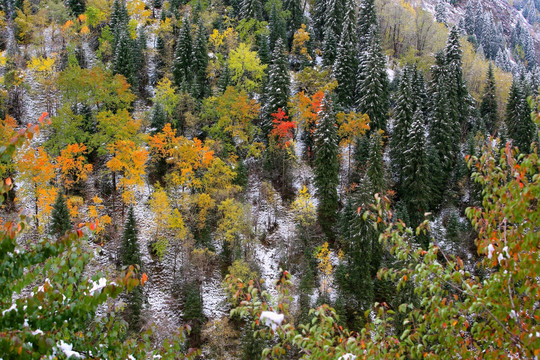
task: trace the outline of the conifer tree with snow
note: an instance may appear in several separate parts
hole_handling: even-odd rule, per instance
[[[489,134],[494,134],[498,121],[496,94],[496,87],[492,63],[490,62],[489,64],[486,82],[480,108],[480,114],[482,118],[486,128]]]
[[[513,140],[513,145],[518,147],[521,153],[529,153],[531,143],[535,140],[536,134],[536,127],[531,118],[531,110],[527,101],[527,90],[525,89],[524,78],[518,79],[514,78],[510,91],[505,117],[506,126],[509,138]]]
[[[315,154],[314,167],[314,180],[317,191],[316,193],[319,200],[318,207],[318,218],[322,229],[328,239],[332,242],[335,237],[333,228],[337,221],[338,200],[337,187],[339,183],[338,175],[339,165],[338,154],[339,156],[339,143],[336,120],[329,93],[327,91],[324,97],[315,132],[315,139],[314,150]]]
[[[67,207],[66,201],[63,194],[59,192],[56,199],[52,212],[50,228],[50,235],[58,237],[63,235],[72,228],[69,211]]]
[[[242,0],[241,5],[241,17],[246,19],[253,18],[257,20],[262,20],[263,16],[263,9],[262,5],[261,0]]]
[[[270,51],[273,51],[278,40],[281,39],[284,45],[288,44],[286,32],[287,26],[285,19],[283,15],[282,6],[281,2],[278,0],[273,0],[271,4],[271,8],[269,16],[269,31],[270,29],[269,41]],[[287,46],[284,47],[287,48]]]
[[[285,51],[284,43],[282,39],[278,39],[272,55],[272,62],[270,66],[268,82],[266,88],[264,108],[265,120],[262,127],[266,139],[272,127],[272,113],[276,113],[280,108],[287,114],[287,105],[290,93],[290,77],[288,71],[288,64],[287,55]]]
[[[146,86],[147,86],[149,82],[149,78],[147,68],[148,64],[147,55],[147,39],[145,30],[142,26],[138,32],[138,37],[134,42],[133,55],[135,63],[136,74],[137,74],[138,93],[141,98],[146,98],[147,94]]]
[[[411,98],[413,106],[413,113],[419,109],[427,116],[428,110],[428,98],[426,89],[425,80],[423,73],[419,70],[416,64],[412,66],[411,81],[411,91],[412,89]]]
[[[355,28],[356,22],[356,15],[355,2],[352,0],[345,0],[346,11],[341,34],[341,39],[338,46],[335,64],[333,70],[334,76],[338,83],[338,87],[336,89],[337,101],[344,109],[352,109],[355,105],[355,96],[358,66],[357,40]]]
[[[192,71],[194,74],[194,83],[193,96],[198,99],[202,99],[208,96],[210,92],[210,88],[208,82],[206,72],[209,60],[208,57],[208,52],[207,48],[208,36],[202,20],[199,20],[197,32],[193,48],[193,56]]]
[[[332,67],[335,62],[338,43],[336,36],[332,28],[327,28],[324,33],[324,37],[322,45],[323,50],[322,57],[324,66]]]
[[[343,19],[346,14],[346,10],[345,5],[346,0],[327,0],[325,16],[325,31],[332,30],[334,35],[339,39],[343,26]]]
[[[151,119],[151,127],[154,129],[153,132],[156,133],[162,130],[166,124],[167,122],[167,116],[164,110],[162,105],[158,102],[156,102],[152,108]]]
[[[438,0],[435,7],[435,18],[437,22],[442,23],[446,25],[447,18],[446,12],[446,8],[443,0]]]
[[[161,34],[157,36],[156,45],[156,53],[154,58],[155,66],[155,73],[156,71],[155,81],[157,82],[163,77],[165,70],[167,54],[166,53],[165,40]]]
[[[383,158],[383,141],[381,131],[371,132],[369,146],[369,155],[368,166],[366,174],[371,184],[374,193],[382,194],[386,189],[385,169],[384,166],[385,166]]]
[[[120,33],[116,49],[114,60],[113,73],[123,75],[133,88],[138,86],[138,72],[134,49],[137,45],[130,37],[127,30]]]
[[[283,9],[289,13],[289,17],[287,23],[287,35],[289,49],[292,45],[292,42],[294,34],[301,26],[305,22],[301,2],[300,0],[283,0]]]
[[[120,261],[123,266],[136,265],[141,267],[142,265],[141,255],[138,240],[138,234],[137,223],[135,218],[134,211],[133,207],[130,207],[128,211],[126,224],[125,224],[123,236],[120,249]]]
[[[377,17],[376,13],[375,8],[374,0],[360,0],[359,5],[357,23],[357,29],[359,41],[359,51],[364,51],[371,43],[372,39],[371,37],[375,34],[372,31],[373,28],[378,26]]]
[[[371,27],[371,42],[369,46],[361,56],[358,72],[357,95],[357,111],[368,115],[370,119],[370,125],[371,131],[379,129],[386,131],[386,125],[389,107],[389,85],[385,61],[375,27]]]
[[[311,10],[311,14],[313,21],[313,25],[315,38],[319,41],[323,41],[326,34],[325,29],[325,25],[327,1],[325,0],[314,0],[314,5]]]
[[[402,173],[405,163],[404,151],[406,150],[408,142],[410,127],[411,129],[412,120],[415,110],[413,109],[414,103],[411,99],[413,95],[410,72],[409,66],[404,68],[397,93],[397,98],[394,110],[394,124],[390,144],[391,149],[390,152],[392,163],[393,172],[397,175],[397,181],[399,185],[402,181]]]
[[[113,10],[111,16],[110,24],[110,28],[113,33],[114,37],[113,42],[113,52],[115,52],[118,43],[123,33],[127,31],[127,27],[129,20],[129,16],[124,0],[115,0],[113,3]]]
[[[409,225],[414,228],[419,225],[424,218],[424,214],[428,209],[428,201],[430,197],[430,187],[429,180],[430,174],[428,166],[427,149],[427,145],[424,132],[425,127],[424,114],[418,109],[414,115],[412,124],[410,130],[407,147],[404,152],[403,182],[400,191],[400,197],[405,201],[411,223]]]
[[[193,42],[191,32],[191,25],[187,13],[183,21],[177,41],[172,70],[174,81],[178,88],[186,91],[190,89],[191,87],[194,74],[192,69],[193,61]]]
[[[257,42],[258,46],[258,52],[259,60],[260,58],[262,64],[270,64],[271,60],[271,55],[269,41],[269,36],[266,34],[261,34],[259,37]]]

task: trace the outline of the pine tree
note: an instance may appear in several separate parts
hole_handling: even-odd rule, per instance
[[[83,13],[85,12],[86,4],[85,0],[68,0],[68,5],[73,15],[77,17]]]
[[[195,80],[194,93],[194,97],[198,99],[202,99],[208,96],[210,92],[210,90],[206,74],[207,67],[209,63],[207,46],[208,38],[203,22],[200,20],[198,25],[198,29],[193,50],[193,67],[192,71],[194,74]]]
[[[193,43],[191,33],[191,24],[187,15],[184,18],[177,42],[172,71],[175,83],[179,88],[185,91],[190,89],[194,75],[192,70],[193,60]]]
[[[126,30],[119,35],[118,45],[117,43],[116,50],[114,60],[113,73],[123,75],[132,87],[136,87],[138,84],[137,70],[138,71],[133,49],[137,46],[132,40]]]
[[[405,163],[404,151],[406,150],[411,126],[414,113],[414,104],[411,100],[413,93],[411,84],[410,71],[407,66],[404,70],[400,80],[396,103],[394,111],[394,125],[390,143],[391,149],[390,153],[394,172],[397,176],[398,182],[398,186],[402,181],[402,173]]]
[[[423,113],[418,109],[414,115],[413,122],[410,129],[410,135],[408,141],[407,148],[404,152],[405,164],[403,170],[403,182],[400,191],[400,197],[406,202],[409,216],[411,221],[410,225],[414,228],[420,224],[424,217],[424,213],[428,210],[428,200],[430,196],[429,173],[427,153],[427,146],[424,131],[425,125]]]
[[[506,116],[505,118],[508,135],[513,141],[513,145],[518,147],[520,151],[525,153],[529,152],[531,143],[535,140],[536,132],[536,127],[534,123],[531,119],[531,110],[527,101],[527,93],[525,87],[523,78],[519,80],[514,78],[510,91],[509,97],[506,109]]]
[[[315,175],[314,179],[317,190],[317,195],[319,199],[318,210],[318,214],[319,222],[327,238],[332,241],[334,240],[334,234],[333,227],[336,222],[337,217],[338,201],[337,187],[339,183],[338,176],[339,165],[338,156],[339,148],[336,121],[329,94],[325,93],[321,110],[315,133],[315,149],[314,171]]]
[[[337,100],[340,105],[346,109],[352,109],[355,105],[355,95],[357,78],[356,74],[358,67],[357,41],[355,28],[356,16],[355,2],[351,0],[346,0],[346,11],[341,39],[338,46],[336,59],[333,71],[338,84],[336,90]]]
[[[369,158],[368,167],[366,174],[371,184],[374,193],[382,194],[386,188],[385,175],[383,155],[383,140],[380,132],[376,131],[371,133],[370,138]]]
[[[266,122],[262,126],[263,133],[267,136],[272,128],[272,113],[276,113],[280,108],[287,114],[287,107],[290,91],[290,77],[288,71],[288,67],[287,56],[284,47],[283,39],[278,39],[272,55],[272,62],[269,71],[269,77],[266,89],[264,110]]]
[[[113,4],[113,11],[111,15],[110,28],[113,33],[114,37],[113,44],[113,52],[116,53],[116,48],[121,36],[127,31],[127,27],[129,20],[129,16],[124,0],[115,0]]]
[[[166,60],[167,56],[166,52],[165,41],[161,34],[157,36],[156,47],[155,63],[156,77],[156,82],[162,79],[164,75],[166,64]]]
[[[292,42],[294,33],[299,29],[300,29],[301,25],[305,22],[300,0],[283,0],[283,9],[289,13],[289,19],[287,22],[287,33],[288,43],[289,49],[292,45]]]
[[[274,0],[272,3],[271,10],[269,16],[269,26],[270,32],[269,41],[270,51],[273,51],[278,40],[281,39],[283,44],[287,44],[287,38],[286,33],[287,25],[281,7],[281,2],[278,0]]]
[[[446,25],[446,20],[447,22],[446,15],[446,8],[443,1],[442,0],[438,0],[435,7],[435,17],[437,22],[442,23]]]
[[[497,110],[496,91],[496,87],[492,64],[490,62],[488,70],[487,77],[481,104],[480,109],[480,114],[485,124],[487,130],[489,134],[494,134],[497,124],[497,116],[498,118]]]
[[[149,77],[147,68],[148,64],[147,57],[147,39],[145,30],[142,26],[138,32],[138,36],[133,49],[133,55],[132,55],[134,59],[137,78],[138,90],[139,95],[143,98],[146,98],[147,94],[146,87],[149,81]]]
[[[370,29],[372,33],[370,45],[361,57],[358,73],[358,85],[357,94],[358,98],[357,105],[357,111],[369,115],[371,131],[379,129],[386,131],[387,116],[389,108],[389,94],[388,90],[389,86],[385,62],[380,44],[375,32],[375,28]]]
[[[120,261],[123,266],[135,265],[142,266],[141,254],[140,253],[138,241],[138,234],[137,225],[134,213],[133,207],[129,207],[128,216],[124,229],[123,237],[120,249]]]
[[[50,228],[50,234],[53,236],[60,236],[64,235],[66,231],[70,230],[72,228],[69,211],[67,207],[65,199],[62,193],[59,192],[55,203],[53,208],[52,213]]]
[[[262,5],[260,0],[242,0],[241,7],[241,17],[246,19],[253,18],[257,20],[262,20]]]
[[[332,30],[334,35],[337,37],[338,34],[340,34],[343,28],[343,19],[345,12],[345,0],[327,0],[326,11],[325,16],[325,31]]]
[[[428,100],[425,83],[425,79],[423,73],[419,71],[416,64],[412,67],[411,82],[411,91],[412,89],[411,98],[413,106],[412,109],[414,114],[419,108],[426,116],[428,111]]]
[[[269,43],[269,36],[265,34],[263,34],[259,36],[258,43],[258,54],[262,64],[270,64],[271,62],[271,55]]]
[[[219,79],[218,85],[218,89],[220,93],[224,93],[227,88],[231,83],[231,76],[230,71],[227,62],[224,67],[223,71]]]
[[[323,65],[330,67],[334,65],[336,57],[337,47],[337,42],[335,34],[332,28],[327,28],[324,33],[323,46],[323,52],[322,56],[323,60]]]
[[[372,31],[372,29],[377,28],[378,24],[377,19],[375,8],[374,0],[361,0],[359,4],[358,16],[357,21],[357,28],[359,43],[359,49],[362,51],[370,45],[372,41],[372,36],[377,33]]]
[[[325,28],[325,17],[327,4],[327,0],[314,0],[314,5],[312,11],[313,27],[315,31],[315,36],[318,41],[322,41],[326,35]]]
[[[202,325],[205,323],[205,317],[203,311],[203,301],[201,296],[200,287],[197,282],[187,283],[184,289],[185,299],[183,318],[191,327],[190,337],[191,339],[190,346],[195,347],[200,346]]]
[[[153,129],[153,133],[157,133],[163,129],[167,122],[167,116],[164,110],[162,105],[158,103],[155,103],[152,109],[151,118],[151,126],[154,130]]]

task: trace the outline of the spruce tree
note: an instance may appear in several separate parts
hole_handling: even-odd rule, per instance
[[[210,92],[210,88],[207,80],[206,71],[209,61],[207,48],[208,36],[202,20],[200,20],[198,26],[197,34],[193,48],[193,70],[195,81],[193,96],[198,99],[202,99],[208,96]]]
[[[334,234],[333,227],[336,223],[338,206],[338,200],[337,187],[339,183],[338,177],[339,163],[338,158],[339,148],[335,115],[333,111],[330,97],[327,91],[324,97],[322,105],[322,109],[319,114],[319,118],[315,132],[315,149],[314,171],[315,175],[314,180],[317,190],[317,195],[319,200],[318,207],[318,214],[319,222],[327,238],[332,241],[334,240]]]
[[[183,318],[191,326],[190,339],[191,339],[190,346],[195,347],[200,346],[202,325],[205,323],[205,317],[203,311],[203,300],[201,296],[199,284],[197,282],[187,283],[184,289],[185,299]]]
[[[490,61],[484,91],[480,108],[480,114],[483,120],[487,130],[489,134],[493,135],[496,129],[497,123],[497,110],[496,91],[496,87],[492,64]]]
[[[311,12],[312,14],[314,33],[315,37],[318,41],[322,41],[326,35],[325,28],[325,17],[327,4],[327,0],[314,0],[314,4],[313,8]]]
[[[269,43],[269,36],[265,34],[263,34],[259,36],[258,43],[258,54],[262,64],[270,64],[271,62],[271,55]]]
[[[529,152],[531,143],[535,140],[536,134],[536,127],[534,123],[531,119],[531,110],[527,101],[527,93],[525,87],[523,78],[519,80],[514,78],[511,88],[507,105],[505,119],[508,135],[513,141],[513,145],[518,147],[520,151],[525,153]]]
[[[360,0],[358,12],[357,24],[357,28],[359,43],[359,49],[362,51],[368,47],[371,43],[372,37],[375,33],[371,31],[378,26],[377,18],[375,8],[374,0]]]
[[[138,84],[138,72],[136,60],[134,55],[134,49],[137,45],[132,40],[126,30],[119,34],[119,38],[116,49],[114,60],[113,73],[123,75],[132,87],[136,88]]]
[[[346,11],[343,28],[341,34],[341,39],[338,46],[336,59],[333,71],[338,84],[336,90],[337,100],[342,107],[346,109],[352,109],[355,105],[355,95],[357,78],[356,74],[358,67],[357,41],[355,28],[356,18],[355,2],[351,0],[346,0]]]
[[[129,20],[129,16],[124,0],[115,0],[113,3],[113,10],[111,16],[110,24],[110,28],[113,33],[114,37],[113,44],[113,52],[116,52],[116,48],[122,34],[127,31],[127,27]]]
[[[446,25],[446,9],[443,1],[442,0],[438,0],[435,7],[435,17],[437,22],[442,23]]]
[[[289,49],[292,45],[292,42],[294,33],[299,29],[300,29],[301,25],[305,22],[300,0],[283,0],[283,9],[289,13],[289,18],[287,22],[287,33],[288,43]]]
[[[418,226],[424,218],[423,214],[428,210],[428,200],[430,196],[429,173],[427,153],[427,146],[424,132],[425,124],[423,113],[418,109],[414,115],[412,124],[410,128],[410,134],[408,140],[407,148],[404,153],[405,164],[403,170],[403,182],[400,191],[400,197],[406,202],[408,212],[411,222],[410,226],[414,228]]]
[[[272,62],[270,66],[268,84],[267,82],[265,97],[266,99],[264,107],[265,119],[265,123],[261,126],[266,139],[272,127],[272,113],[276,113],[280,108],[287,114],[287,107],[290,91],[290,77],[288,71],[288,66],[287,57],[282,39],[278,39],[272,55]]]
[[[179,89],[186,91],[191,88],[193,77],[192,64],[193,66],[193,44],[191,32],[191,24],[187,15],[184,18],[177,42],[176,47],[173,64],[172,71],[175,83]]]
[[[270,29],[269,41],[270,51],[274,52],[273,51],[278,40],[281,39],[283,44],[287,44],[287,38],[286,33],[287,25],[281,7],[281,2],[278,0],[273,0],[271,6],[271,10],[269,16],[269,31]]]
[[[419,71],[417,65],[415,64],[412,69],[411,78],[411,92],[412,105],[413,113],[420,109],[426,117],[428,113],[428,100],[426,88],[425,83],[425,79],[423,73]]]
[[[134,213],[133,207],[129,207],[127,219],[124,230],[122,241],[120,249],[120,259],[122,266],[138,265],[140,268],[142,265],[141,255],[139,249],[137,225]]]
[[[161,104],[156,102],[153,107],[152,109],[151,118],[151,124],[150,124],[153,129],[152,133],[156,133],[159,132],[163,129],[167,122],[167,116]]]
[[[358,73],[357,106],[357,111],[368,114],[370,121],[370,126],[372,131],[379,129],[386,131],[387,116],[389,108],[389,91],[388,93],[389,84],[386,69],[385,61],[376,31],[376,29],[372,27],[371,43],[361,57]]]
[[[336,36],[334,32],[331,27],[325,30],[323,42],[322,46],[323,50],[322,57],[324,66],[332,67],[335,63],[337,48],[337,41]]]
[[[147,39],[145,30],[142,26],[138,32],[138,36],[136,41],[134,42],[133,55],[135,65],[137,80],[138,88],[138,92],[141,98],[146,98],[147,94],[146,87],[148,85],[149,79],[147,65],[148,67],[147,56]]]
[[[63,194],[59,192],[56,199],[52,212],[50,228],[50,234],[53,236],[60,236],[64,235],[66,231],[70,230],[72,228],[69,211]]]
[[[345,0],[327,0],[326,10],[325,17],[325,31],[332,30],[336,38],[339,33],[340,35],[343,28],[343,19],[346,11],[345,6]]]
[[[393,171],[397,176],[398,186],[402,181],[402,175],[405,162],[404,152],[407,147],[408,140],[414,112],[414,102],[410,100],[413,96],[413,93],[411,84],[410,71],[406,66],[400,79],[396,103],[394,111],[394,123],[393,130],[390,142],[391,149],[390,154],[392,162],[392,167]]]
[[[163,78],[165,70],[167,54],[166,53],[165,40],[161,34],[157,36],[156,47],[156,54],[154,58],[155,65],[156,79],[156,83]]]
[[[77,17],[83,13],[85,12],[86,4],[85,0],[68,0],[68,5],[72,13],[75,17]]]
[[[383,140],[380,132],[376,131],[371,133],[370,138],[369,158],[368,167],[366,174],[371,184],[374,193],[382,194],[386,188],[385,175],[383,155]]]
[[[257,20],[262,20],[262,4],[260,0],[242,0],[241,7],[241,17],[246,19],[253,18]]]

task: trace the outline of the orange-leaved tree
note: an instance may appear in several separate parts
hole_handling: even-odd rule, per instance
[[[86,180],[93,169],[93,165],[89,164],[86,157],[87,149],[84,144],[71,144],[62,150],[60,156],[57,157],[57,166],[60,172],[60,177],[62,181],[64,188],[68,192],[81,183],[81,182]]]

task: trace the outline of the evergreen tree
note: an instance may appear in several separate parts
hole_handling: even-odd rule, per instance
[[[322,41],[326,37],[325,24],[325,17],[327,5],[327,0],[314,0],[314,5],[312,11],[313,27],[315,31],[314,34],[318,41]]]
[[[283,9],[289,13],[289,18],[287,22],[287,33],[288,43],[289,49],[292,45],[292,42],[294,34],[299,28],[300,30],[301,25],[305,22],[300,0],[283,0]]]
[[[411,223],[409,225],[414,228],[418,226],[424,218],[424,214],[428,209],[428,201],[430,194],[429,174],[427,152],[427,146],[424,131],[425,126],[423,113],[418,109],[414,115],[408,141],[407,148],[404,152],[405,164],[403,170],[403,182],[400,191],[400,197],[407,203],[407,208]]]
[[[324,34],[323,44],[323,52],[322,56],[323,60],[323,65],[330,67],[334,65],[336,57],[337,47],[337,42],[335,34],[332,28],[327,28]]]
[[[266,122],[263,124],[262,129],[266,139],[272,127],[272,113],[276,113],[280,107],[287,114],[287,107],[290,91],[290,77],[288,71],[288,66],[287,57],[282,39],[278,39],[272,55],[272,62],[270,66],[268,84],[267,82],[265,98],[266,98],[264,110]]]
[[[524,79],[519,80],[514,78],[510,91],[509,97],[506,109],[506,116],[505,118],[508,135],[513,141],[513,145],[518,147],[520,151],[525,153],[529,152],[531,143],[534,141],[536,134],[536,127],[534,123],[531,119],[531,110],[527,101],[527,93],[524,84]]]
[[[207,79],[206,72],[209,60],[208,59],[208,52],[207,48],[208,36],[202,20],[200,20],[198,26],[197,34],[193,48],[193,67],[192,71],[194,74],[195,80],[194,93],[194,97],[198,99],[202,99],[208,96],[210,92],[210,88]]]
[[[122,266],[137,265],[140,267],[142,266],[141,254],[140,253],[138,241],[138,234],[137,225],[134,213],[133,207],[129,207],[128,216],[124,229],[123,237],[120,249],[120,259]]]
[[[440,0],[438,0],[435,7],[435,17],[437,22],[442,23],[446,25],[446,20],[447,22],[446,15],[446,8],[444,4],[444,1]]]
[[[224,67],[223,72],[219,78],[218,87],[220,93],[224,93],[227,88],[231,83],[231,78],[230,69],[229,71],[228,63],[226,63]]]
[[[190,89],[194,75],[192,70],[193,60],[193,44],[191,32],[191,24],[187,15],[184,18],[177,42],[172,69],[174,80],[179,89],[186,91]]]
[[[117,43],[116,50],[114,60],[113,73],[123,75],[133,88],[138,85],[138,70],[136,66],[136,61],[133,50],[136,45],[132,40],[126,30],[119,35],[118,45]]]
[[[147,68],[148,64],[147,59],[147,39],[145,31],[143,27],[141,27],[138,32],[138,36],[133,49],[134,54],[133,55],[135,66],[137,78],[138,90],[139,95],[145,99],[147,94],[146,87],[148,85],[149,79]]]
[[[161,9],[163,0],[153,0],[152,4],[155,9]]]
[[[155,63],[156,77],[156,82],[162,79],[165,71],[167,54],[166,53],[165,40],[161,34],[157,36],[156,47]]]
[[[63,236],[66,232],[72,228],[69,211],[63,194],[59,192],[56,199],[52,212],[50,230],[50,234],[53,236]]]
[[[357,27],[359,43],[359,49],[362,51],[370,45],[372,41],[372,37],[375,33],[371,30],[378,26],[377,18],[375,8],[374,0],[360,0],[358,14],[357,23]]]
[[[339,84],[336,90],[337,100],[341,106],[347,109],[351,109],[355,104],[355,97],[358,63],[357,45],[356,33],[355,29],[356,15],[355,3],[351,0],[346,0],[346,11],[343,28],[341,34],[341,39],[338,46],[336,60],[334,66],[334,76]]]
[[[203,311],[203,302],[200,291],[200,287],[195,281],[186,285],[184,289],[185,299],[183,318],[191,327],[190,337],[191,339],[190,346],[195,347],[200,346],[202,325],[205,323],[205,317]]]
[[[396,105],[394,111],[394,123],[393,130],[390,142],[391,149],[390,153],[394,172],[397,176],[398,182],[398,186],[402,181],[402,172],[405,165],[405,161],[404,152],[407,147],[410,130],[414,113],[414,104],[411,100],[413,94],[408,66],[404,70],[400,80],[397,95]]]
[[[241,17],[246,19],[253,18],[257,20],[262,20],[262,5],[260,0],[242,0],[241,7]]]
[[[492,64],[490,62],[488,70],[487,77],[481,104],[480,109],[480,114],[483,120],[487,130],[489,134],[494,134],[497,124],[497,110],[496,91],[496,87]]]
[[[315,149],[314,171],[315,175],[314,180],[317,190],[317,195],[319,199],[318,210],[318,214],[319,222],[328,239],[334,241],[334,234],[333,227],[337,220],[338,200],[337,187],[339,183],[338,175],[339,165],[338,157],[339,149],[336,120],[330,97],[327,91],[324,97],[321,111],[315,132]]]
[[[163,129],[167,122],[167,116],[164,110],[162,105],[159,103],[155,103],[152,109],[151,118],[151,126],[154,130],[153,129],[153,133],[157,133]]]
[[[357,110],[362,113],[366,113],[370,119],[370,126],[372,131],[379,129],[386,131],[387,116],[389,108],[389,94],[388,90],[389,86],[385,62],[381,47],[374,27],[372,27],[371,43],[361,57],[358,73],[358,86],[357,93],[358,95]]]
[[[85,0],[68,0],[68,5],[73,15],[77,17],[83,13],[85,12],[86,4]]]
[[[413,113],[420,109],[426,116],[428,112],[428,100],[425,83],[425,79],[423,73],[419,71],[416,64],[412,67],[411,80],[411,86],[412,94],[411,92],[412,107]]]
[[[262,64],[270,64],[271,60],[271,55],[269,43],[269,36],[265,34],[263,34],[259,36],[258,43],[258,54]]]
[[[345,0],[327,0],[326,10],[325,17],[325,31],[332,30],[335,36],[341,33],[343,26],[343,18],[346,10],[345,7]]]
[[[271,6],[271,10],[269,16],[269,26],[270,32],[269,41],[270,51],[273,51],[278,40],[281,39],[283,44],[287,44],[287,38],[286,33],[287,25],[283,14],[281,1],[277,0],[273,0]]]
[[[368,168],[366,174],[371,184],[374,193],[382,194],[386,190],[385,175],[383,155],[383,140],[380,132],[376,131],[371,133],[370,137],[369,162]]]
[[[114,37],[113,42],[113,52],[116,52],[116,48],[121,36],[127,31],[127,27],[129,20],[129,16],[124,0],[115,0],[113,3],[113,10],[111,16],[110,24],[110,28],[113,33]]]

